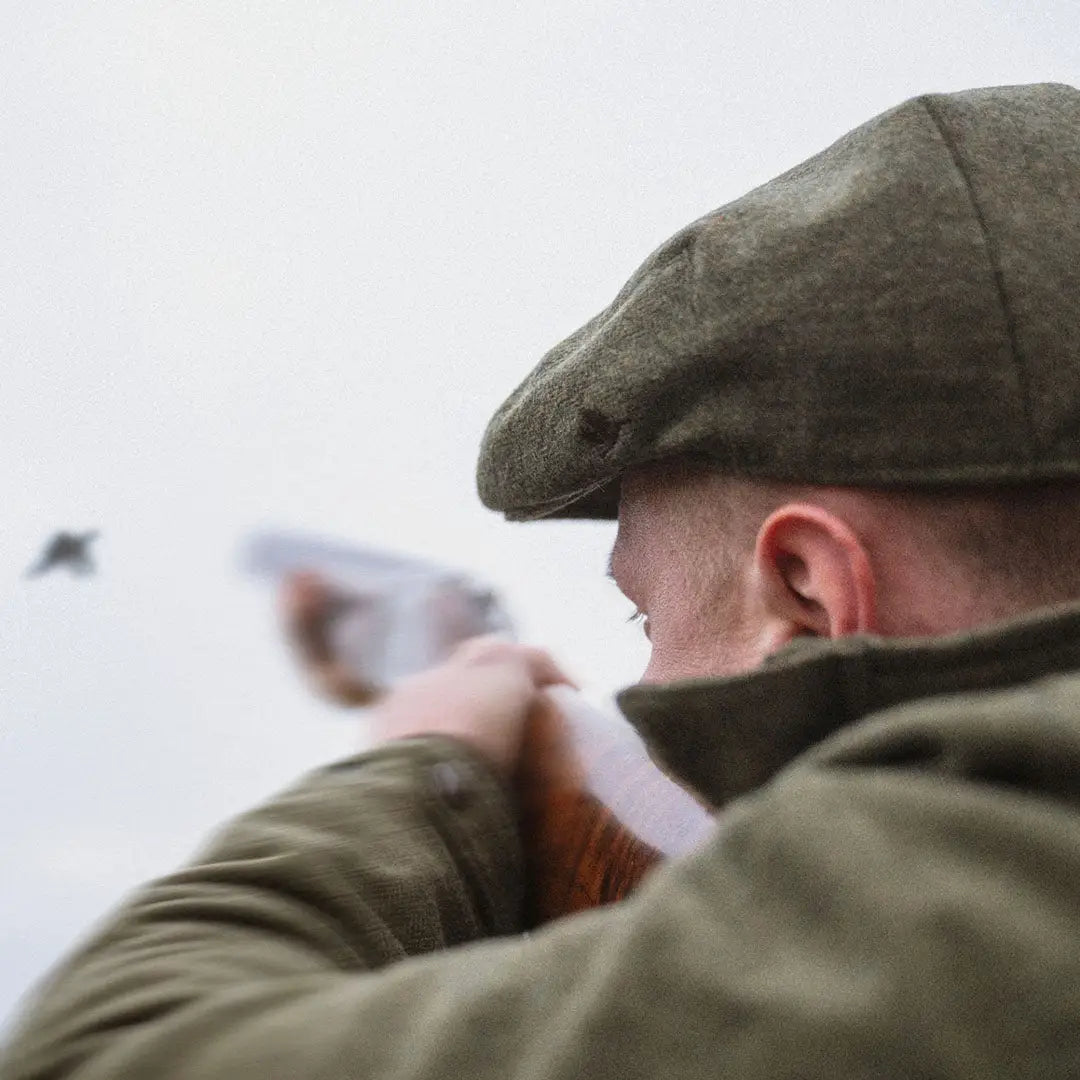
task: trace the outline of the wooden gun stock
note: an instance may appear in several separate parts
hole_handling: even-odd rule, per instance
[[[542,697],[530,715],[517,781],[522,807],[522,824],[529,879],[528,920],[531,926],[626,897],[659,860],[686,852],[706,835],[714,823],[711,814],[653,763],[636,733],[625,721],[599,713],[572,692],[550,691]]]
[[[625,720],[599,712],[568,688],[553,688],[539,698],[530,715],[516,781],[521,802],[523,838],[529,877],[528,922],[534,926],[570,913],[616,901],[626,896],[659,860],[687,851],[708,832],[713,822],[709,813],[651,761],[639,737]],[[328,630],[337,602],[334,590],[312,573],[288,578],[282,596],[283,621],[303,667],[321,694],[343,705],[371,705],[378,690],[358,677],[335,652]]]

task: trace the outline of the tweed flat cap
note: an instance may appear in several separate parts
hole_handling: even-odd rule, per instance
[[[914,98],[859,127],[813,158],[685,228],[651,255],[606,310],[549,352],[494,416],[483,439],[477,482],[483,503],[513,519],[615,516],[619,475],[636,465],[677,457],[702,457],[732,475],[806,483],[882,486],[990,485],[1080,477],[1080,90],[1048,83]]]

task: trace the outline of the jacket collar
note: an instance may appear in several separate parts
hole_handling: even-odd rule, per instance
[[[875,711],[917,699],[965,691],[1001,688],[1080,667],[1080,603],[1070,603],[972,631],[935,638],[889,639],[860,635],[831,640],[800,637],[749,674],[729,678],[688,680],[662,685],[638,684],[619,693],[618,704],[657,758],[672,774],[717,807],[761,785],[802,752],[829,735]]]

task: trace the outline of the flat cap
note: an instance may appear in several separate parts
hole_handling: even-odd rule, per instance
[[[616,516],[619,476],[632,467],[673,457],[703,458],[731,475],[796,482],[866,486],[995,485],[1080,477],[1080,90],[1044,83],[917,97],[871,120],[806,162],[685,228],[651,255],[606,310],[549,352],[490,420],[481,449],[477,481],[482,502],[512,519]]]

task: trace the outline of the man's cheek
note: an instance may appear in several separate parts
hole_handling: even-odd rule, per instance
[[[659,671],[655,649],[653,649],[646,667],[639,680],[640,683],[657,683],[665,680],[659,675]]]
[[[651,647],[650,659],[640,681],[644,683],[660,683],[702,676],[710,674],[706,660],[698,651],[698,647],[693,642],[673,641],[654,631]]]
[[[669,681],[679,677],[673,661],[673,655],[670,647],[665,645],[662,635],[656,634],[655,629],[649,641],[650,652],[647,665],[641,677],[640,681],[644,683],[657,683]]]

